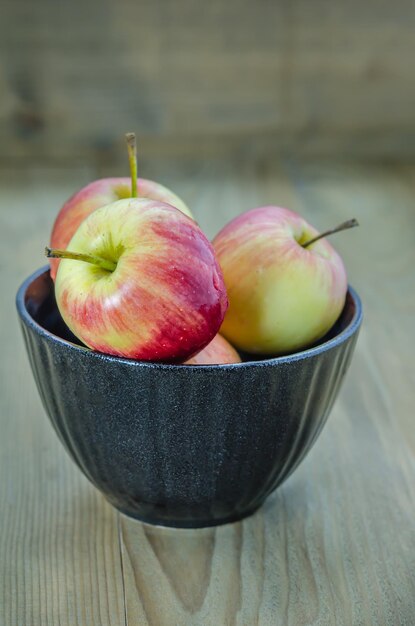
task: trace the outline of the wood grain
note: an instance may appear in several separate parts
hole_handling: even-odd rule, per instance
[[[0,322],[2,343],[0,395],[1,401],[0,487],[0,626],[80,625],[85,626],[122,624],[124,617],[123,587],[118,540],[117,515],[95,491],[75,468],[67,456],[47,420],[39,399],[23,348],[14,307],[14,291],[29,268],[43,265],[42,249],[49,235],[51,220],[58,207],[73,190],[73,185],[85,183],[92,175],[85,170],[71,173],[70,180],[65,172],[53,171],[45,173],[34,170],[21,180],[21,173],[3,172],[1,178],[1,286],[3,297],[0,312]]]
[[[0,158],[22,157],[75,158],[96,153],[114,153],[118,139],[126,130],[134,129],[147,140],[149,150],[156,140],[175,150],[184,145],[191,151],[199,151],[203,143],[222,151],[226,144],[256,148],[273,154],[275,149],[302,152],[330,152],[341,149],[341,154],[414,154],[414,123],[415,85],[411,61],[415,52],[415,10],[413,0],[375,0],[340,2],[293,0],[286,2],[259,2],[211,0],[202,7],[191,0],[177,0],[173,3],[97,0],[64,4],[48,0],[3,0],[0,27]]]
[[[19,282],[43,261],[42,252],[56,210],[69,194],[96,174],[92,169],[30,169],[26,175],[5,169],[0,175],[0,255],[2,303],[0,309],[1,355],[0,408],[0,626],[149,626],[255,626],[339,625],[344,626],[412,626],[415,622],[415,438],[413,426],[413,348],[415,233],[415,166],[315,161],[210,161],[155,168],[151,175],[171,185],[191,205],[204,229],[211,237],[224,222],[245,209],[259,204],[276,203],[298,210],[321,230],[354,215],[362,227],[332,239],[346,261],[350,280],[364,299],[365,319],[350,372],[325,429],[305,461],[255,516],[235,525],[192,531],[150,527],[118,515],[83,477],[67,457],[44,414],[29,369],[12,302]]]

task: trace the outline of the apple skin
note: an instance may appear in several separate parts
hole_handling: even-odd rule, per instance
[[[344,306],[347,289],[347,278],[342,259],[326,239],[322,239],[306,248],[301,245],[319,233],[297,214],[287,209],[274,206],[265,206],[248,211],[228,223],[212,241],[223,272],[229,300],[229,308],[220,332],[239,349],[255,354],[272,355],[284,354],[305,348],[326,334],[338,318]]]
[[[185,365],[197,365],[220,364],[240,363],[241,359],[237,351],[233,347],[219,332],[204,349],[187,361],[186,360]]]
[[[195,221],[170,205],[153,200],[131,198],[118,201],[96,210],[83,221],[68,245],[68,250],[97,256],[118,264],[113,272],[85,262],[62,259],[58,271],[55,284],[56,300],[63,319],[74,334],[93,350],[133,359],[163,362],[182,362],[204,348],[218,332],[228,304],[222,273],[215,257],[213,248]]]
[[[63,206],[57,216],[52,230],[50,248],[66,249],[69,242],[82,221],[91,213],[98,208],[122,199],[131,198],[131,180],[128,176],[95,180],[74,194]],[[137,178],[137,196],[161,201],[171,205],[178,209],[188,216],[192,217],[190,210],[179,197],[167,188],[151,180]],[[55,281],[57,269],[60,263],[60,259],[50,259],[51,271],[51,277]]]

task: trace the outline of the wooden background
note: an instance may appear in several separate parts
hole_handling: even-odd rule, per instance
[[[259,156],[278,153],[401,156],[415,156],[415,82],[413,64],[415,53],[415,3],[411,0],[260,0],[158,1],[118,0],[74,0],[67,2],[52,0],[2,0],[0,28],[0,158],[9,162],[11,158],[83,160],[96,156],[110,160],[119,153],[120,136],[128,129],[140,134],[143,150],[149,155],[162,149],[174,154],[204,150],[210,153],[247,151]]]

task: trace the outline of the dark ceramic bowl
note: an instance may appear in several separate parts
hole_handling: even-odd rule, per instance
[[[79,345],[63,323],[56,306],[50,272],[44,267],[28,278],[18,290],[17,305],[29,358],[42,401],[57,433],[72,458],[87,477],[117,509],[128,515],[149,523],[181,527],[201,527],[234,521],[253,513],[274,489],[285,480],[306,455],[324,425],[350,361],[362,318],[361,303],[355,292],[350,288],[344,310],[332,332],[314,347],[288,356],[229,365],[199,366],[158,365],[113,357],[91,351]]]

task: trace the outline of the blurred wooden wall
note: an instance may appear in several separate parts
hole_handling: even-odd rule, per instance
[[[147,150],[184,151],[238,149],[279,152],[362,154],[382,156],[415,156],[415,1],[411,0],[198,0],[2,0],[0,28],[0,158],[81,159],[97,154],[116,155],[124,130],[137,130]]]

